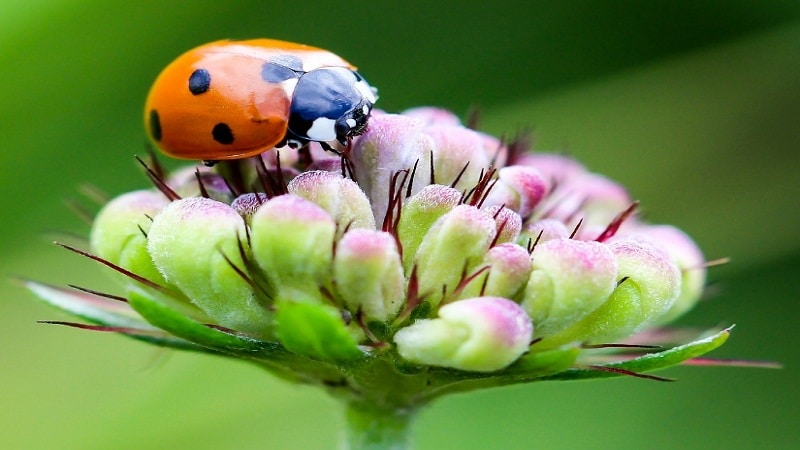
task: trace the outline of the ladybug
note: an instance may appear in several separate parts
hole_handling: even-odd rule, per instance
[[[277,147],[300,148],[314,140],[330,151],[335,141],[345,146],[350,138],[363,134],[378,93],[366,82],[351,64],[329,51],[305,45],[270,39],[238,40],[222,40],[203,45],[186,52],[166,67],[156,79],[147,98],[145,108],[145,126],[148,134],[162,152],[176,158],[212,161],[247,158]]]

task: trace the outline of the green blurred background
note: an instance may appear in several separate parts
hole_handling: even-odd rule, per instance
[[[681,379],[672,385],[636,379],[521,386],[444,399],[423,414],[416,431],[418,449],[641,448],[800,448],[800,390],[797,382],[800,273],[800,3],[796,1],[504,1],[491,5],[451,1],[355,2],[176,1],[112,2],[89,0],[0,0],[0,131],[1,207],[0,274],[112,289],[94,264],[52,246],[54,229],[83,234],[88,229],[63,206],[87,181],[113,195],[148,185],[131,156],[143,152],[145,137],[140,125],[141,107],[149,84],[164,65],[186,49],[219,38],[273,37],[327,47],[355,63],[381,94],[379,106],[391,112],[418,105],[440,105],[463,115],[474,105],[483,110],[483,129],[498,135],[533,126],[537,149],[565,152],[628,186],[650,221],[674,223],[695,236],[709,259],[731,256],[731,264],[711,270],[714,296],[680,322],[699,327],[738,323],[730,342],[713,356],[779,360],[787,366],[781,371],[722,368],[675,368],[663,374]],[[286,385],[248,365],[156,349],[120,337],[36,324],[36,319],[65,319],[64,315],[39,304],[19,286],[6,282],[0,309],[0,449],[274,448],[335,449],[339,422],[337,406],[316,389]]]

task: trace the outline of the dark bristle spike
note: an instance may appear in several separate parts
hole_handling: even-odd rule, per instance
[[[68,286],[79,291],[90,294],[109,299],[122,302],[124,303],[128,303],[127,298],[120,296],[90,289],[72,284],[68,284]]]
[[[493,179],[491,182],[484,191],[477,205],[475,205],[479,208],[482,208],[484,203],[488,197],[491,192],[499,181],[499,179]]]
[[[137,224],[137,227],[141,233],[144,238],[147,239],[148,237],[147,232],[143,229],[141,225]]]
[[[405,196],[407,198],[411,197],[413,185],[420,160],[418,159],[417,159],[414,164],[411,172],[409,181],[406,187],[406,191]]]
[[[160,176],[141,159],[136,155],[135,158],[144,168],[148,176],[151,180],[156,188],[163,194],[171,201],[179,200],[181,197],[165,183],[163,178]]]
[[[404,184],[408,177],[409,173],[407,169],[394,172],[390,179],[390,183],[387,208],[382,225],[382,231],[388,232],[392,232],[392,227],[394,223],[394,219],[396,212],[399,212],[400,207],[402,204],[402,195]],[[398,179],[403,174],[403,178],[398,187]]]
[[[543,235],[544,229],[542,229],[537,235],[536,239],[533,242],[531,246],[530,244],[529,250],[529,254],[531,254],[532,255],[537,245],[540,241]]]
[[[493,219],[497,219],[497,218],[502,211],[502,210],[506,208],[505,202],[504,204],[500,205],[500,206],[497,211],[493,214]]]
[[[498,144],[494,153],[490,159],[489,161],[492,166],[493,166],[497,165],[498,159],[499,156],[503,148],[506,147],[506,140],[504,136],[502,136]]]
[[[618,281],[616,285],[618,287],[624,283],[631,278],[627,276],[625,276]]]
[[[485,296],[485,292],[488,284],[489,277],[491,274],[491,273],[486,277],[485,277],[481,286],[479,296],[481,297]]]
[[[470,164],[470,161],[467,161],[457,175],[450,185],[451,188],[455,188],[455,187],[463,176]]]
[[[200,192],[202,197],[206,198],[210,198],[210,196],[206,189],[202,180],[201,174],[198,167],[195,170],[195,177],[197,181]]]
[[[477,189],[477,186],[473,186],[471,189],[467,190],[463,190],[460,202],[460,204],[471,204],[470,200],[473,196]]]
[[[595,240],[599,242],[604,242],[614,236],[624,221],[630,217],[635,211],[639,205],[639,201],[634,201],[623,211],[614,218],[605,229]]]
[[[664,348],[662,346],[654,345],[636,344],[614,343],[590,344],[585,344],[585,343],[580,346],[585,349],[595,349],[618,348],[648,349],[653,349],[657,350]]]
[[[388,230],[389,224],[392,220],[393,210],[393,205],[395,188],[395,184],[398,172],[394,172],[390,178],[390,183],[388,195],[388,201],[381,229],[384,232]]]
[[[489,248],[492,248],[496,246],[500,237],[502,232],[506,226],[508,222],[509,218],[506,218],[497,228],[495,235],[495,236],[490,244]]]
[[[104,332],[111,332],[132,335],[149,335],[154,334],[150,331],[129,327],[120,327],[97,325],[93,325],[66,321],[40,320],[36,323],[45,324],[59,325],[86,330]]]
[[[508,166],[517,164],[522,155],[528,153],[532,147],[532,132],[530,128],[522,128],[516,135],[507,145],[508,153],[507,164]]]
[[[478,130],[479,127],[482,120],[482,112],[481,108],[477,107],[472,107],[467,116],[466,127],[472,130]]]
[[[568,238],[569,239],[573,239],[577,234],[579,230],[582,225],[584,219],[582,218],[581,218],[573,229],[571,233]]]
[[[166,171],[164,167],[158,158],[157,154],[154,150],[152,146],[148,144],[146,147],[146,152],[151,163],[154,171],[157,176],[163,180],[166,176]]]
[[[591,365],[587,368],[594,370],[612,373],[629,376],[633,377],[665,382],[672,382],[677,380],[668,378],[636,372],[616,367],[593,365]]]
[[[433,151],[429,151],[430,173],[430,183],[431,185],[436,184],[435,172],[434,161],[434,156]]]
[[[418,268],[415,263],[412,267],[408,280],[406,298],[407,298],[406,303],[401,311],[393,322],[393,326],[399,325],[409,318],[412,313],[420,306],[423,300],[419,293],[419,281],[417,273]]]
[[[233,196],[234,197],[238,197],[240,194],[233,184],[232,184],[228,178],[228,177],[223,176],[221,177],[226,187]]]
[[[243,270],[236,265],[225,253],[220,250],[220,254],[232,270],[246,283],[255,290],[261,290],[258,286],[250,276]]]
[[[134,280],[149,287],[165,293],[170,294],[169,290],[164,287],[159,285],[156,283],[141,276],[131,272],[105,259],[90,253],[60,242],[55,242],[56,245],[100,263]]]
[[[486,271],[490,270],[491,266],[487,265],[483,266],[479,269],[470,275],[467,275],[466,263],[462,270],[461,276],[451,295],[446,296],[446,286],[443,284],[442,300],[438,306],[442,306],[455,300],[470,283]]]
[[[263,160],[260,156],[254,156],[253,160],[255,164],[257,176],[257,180],[260,186],[264,193],[270,195],[271,190],[266,166]]]
[[[248,226],[245,226],[245,236],[248,247],[251,247],[252,245],[251,235],[250,230]]]
[[[276,150],[276,164],[275,171],[276,177],[275,184],[277,188],[276,191],[281,195],[288,193],[288,186],[286,182],[284,177],[282,165],[280,157],[280,152]]]

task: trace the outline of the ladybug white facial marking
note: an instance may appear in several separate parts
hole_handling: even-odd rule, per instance
[[[337,138],[335,129],[336,121],[325,117],[320,117],[312,122],[311,126],[306,133],[307,138],[312,141],[332,141]]]

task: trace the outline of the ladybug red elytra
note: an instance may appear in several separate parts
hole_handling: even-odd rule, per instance
[[[335,141],[345,145],[350,138],[363,133],[378,94],[355,70],[351,64],[329,51],[305,45],[270,39],[256,39],[239,41],[225,40],[202,45],[183,54],[165,68],[153,84],[145,104],[145,125],[148,133],[163,153],[178,158],[211,161],[246,158],[277,147],[299,148],[311,141],[321,142],[328,149]]]

